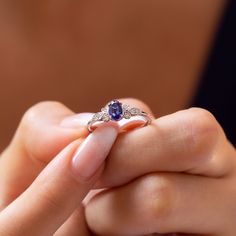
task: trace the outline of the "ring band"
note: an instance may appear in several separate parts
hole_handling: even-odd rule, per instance
[[[151,119],[146,112],[143,111],[138,108],[134,107],[130,107],[130,106],[126,104],[122,104],[120,101],[116,100],[112,100],[112,101],[108,103],[105,107],[102,108],[100,112],[94,114],[94,115],[87,125],[89,132],[93,132],[96,128],[95,123],[98,122],[102,122],[117,121],[117,122],[123,119],[130,119],[130,118],[135,116],[139,116],[145,119],[145,123],[141,127],[151,124]]]

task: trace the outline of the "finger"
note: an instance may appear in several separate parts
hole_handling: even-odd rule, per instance
[[[115,140],[118,133],[118,128],[114,125],[107,125],[98,129],[85,140],[76,152],[80,142],[74,142],[65,148],[43,171],[29,188],[18,198],[0,213],[0,232],[7,232],[7,235],[32,235],[32,225],[34,226],[33,235],[52,235],[62,225],[78,206],[91,188],[101,172],[103,163],[110,150]],[[14,218],[14,223],[11,222]]]
[[[75,113],[68,108],[62,104],[58,102],[41,102],[28,110],[24,115],[21,121],[15,136],[10,146],[18,146],[24,148],[34,160],[43,163],[48,163],[54,155],[55,156],[64,147],[69,144],[73,140],[81,136],[86,136],[87,132],[86,128],[78,122],[76,122]]]
[[[83,202],[79,208],[74,212],[73,213],[69,218],[57,231],[54,235],[55,236],[69,236],[67,235],[74,236],[81,235],[85,236],[87,235],[91,235],[91,233],[88,228],[84,213],[84,207],[91,198],[101,191],[102,191],[102,189],[100,190],[91,190],[86,196],[83,200]]]
[[[235,164],[234,149],[230,143],[228,142],[222,129],[213,116],[208,112],[202,109],[195,108],[178,112],[158,119],[152,122],[149,126],[120,135],[108,158],[105,170],[97,187],[106,187],[123,184],[141,175],[152,172],[159,171],[184,172],[209,176],[218,177],[233,173]]]
[[[2,155],[0,161],[0,174],[1,172],[0,181],[0,209],[8,204],[27,188],[50,160],[72,141],[81,137],[85,137],[88,133],[86,127],[79,122],[83,119],[84,114],[77,115],[75,116],[73,112],[63,105],[56,102],[42,102],[29,109],[24,116],[14,137],[10,145]]]
[[[222,234],[222,229],[232,228],[234,217],[230,217],[234,211],[228,211],[234,207],[234,202],[228,193],[232,193],[232,187],[233,183],[222,179],[208,178],[201,176],[173,173],[157,173],[144,176],[124,186],[104,191],[94,197],[86,206],[86,219],[91,230],[98,235],[147,235],[153,233],[172,233],[177,232],[201,235],[228,235],[226,231]]]
[[[54,235],[55,236],[79,236],[77,235],[89,236],[91,235],[89,230],[87,226],[87,224],[84,213],[84,208],[85,207],[81,206],[73,212],[73,213],[65,223],[58,229]]]

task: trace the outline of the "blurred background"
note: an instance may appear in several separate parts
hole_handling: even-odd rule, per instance
[[[222,25],[229,23],[225,14],[230,9],[228,1],[220,0],[112,0],[92,1],[88,0],[54,1],[35,0],[9,1],[2,0],[0,4],[0,132],[0,151],[7,145],[15,130],[24,112],[35,103],[46,100],[56,100],[62,102],[76,112],[97,111],[111,99],[123,97],[136,97],[146,102],[153,110],[156,116],[161,116],[194,105],[204,105],[208,92],[201,88],[206,83],[214,88],[214,83],[207,78],[215,78],[214,73],[219,74],[217,70],[218,64],[225,63],[226,59],[219,61],[220,55],[225,51],[221,49],[222,37]],[[235,85],[231,71],[227,75]],[[226,89],[222,91],[219,96],[225,96]],[[222,107],[230,106],[219,102]],[[222,68],[220,77],[225,73]],[[223,41],[224,45],[228,45],[227,41]]]

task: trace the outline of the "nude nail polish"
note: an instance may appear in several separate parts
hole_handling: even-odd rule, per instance
[[[118,127],[111,125],[105,125],[99,128],[98,128],[86,138],[84,142],[80,146],[72,159],[72,171],[75,176],[78,180],[87,181],[94,176],[108,155],[117,137],[118,133]]]

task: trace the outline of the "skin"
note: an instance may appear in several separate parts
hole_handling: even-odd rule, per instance
[[[68,126],[68,119],[74,120],[74,114],[66,107],[58,103],[47,102],[38,104],[29,110],[24,116],[13,140],[0,159],[0,180],[1,192],[0,234],[7,235],[51,235],[90,235],[91,231],[97,235],[148,235],[154,233],[160,234],[178,232],[189,234],[217,236],[232,236],[236,233],[234,225],[235,213],[236,150],[228,141],[222,129],[213,116],[205,110],[197,108],[185,110],[157,119],[153,119],[152,125],[120,134],[110,152],[105,165],[92,180],[75,182],[68,167],[71,157],[73,141],[77,139],[79,145],[88,134],[85,126],[78,121],[77,125],[73,122]],[[124,103],[139,107],[147,112],[151,113],[150,109],[142,102],[132,99],[124,99]],[[70,145],[58,155],[59,150],[70,143]],[[97,187],[97,192],[88,190]],[[66,118],[67,125],[61,125]],[[58,157],[62,156],[58,165]],[[87,196],[82,205],[82,199]],[[97,153],[101,149],[95,149]]]
[[[24,97],[15,108],[16,102],[3,101],[9,110],[19,113],[26,107],[43,97],[59,98],[63,99],[65,86],[73,95],[79,92],[81,97],[87,97],[86,90],[96,97],[95,106],[93,97],[85,103],[83,99],[76,101],[76,107],[68,97],[64,99],[78,110],[93,109],[97,106],[101,106],[103,99],[114,98],[114,94],[109,94],[109,90],[105,88],[106,97],[102,98],[94,89],[101,84],[109,84],[109,79],[117,77],[127,84],[127,88],[135,83],[135,95],[141,97],[153,107],[153,112],[141,101],[130,99],[122,100],[153,115],[153,122],[151,126],[134,130],[119,136],[110,153],[102,170],[88,182],[76,181],[70,177],[69,164],[75,149],[81,144],[88,134],[85,126],[80,124],[62,128],[61,123],[64,119],[68,119],[75,114],[62,104],[53,102],[41,103],[28,110],[23,117],[13,139],[0,157],[0,235],[7,235],[83,235],[142,235],[172,233],[218,236],[234,236],[236,232],[234,227],[235,211],[236,152],[225,136],[224,132],[213,116],[207,111],[195,108],[181,111],[156,119],[153,114],[160,116],[181,109],[189,102],[198,82],[199,75],[207,54],[207,50],[223,8],[223,1],[204,1],[184,1],[176,7],[174,2],[162,1],[144,6],[138,3],[130,8],[123,2],[118,5],[92,5],[88,3],[70,3],[49,7],[48,3],[36,1],[31,5],[28,0],[16,7],[17,2],[2,1],[1,13],[4,36],[1,40],[1,44],[4,86],[1,86],[3,98],[11,83],[11,89],[18,97],[20,93],[29,94],[28,88],[36,88],[43,93]],[[145,19],[150,16],[150,23],[140,24],[139,30],[130,33],[130,38],[126,40],[127,32],[121,22],[133,24],[124,17],[131,14],[138,20],[141,7]],[[102,42],[112,33],[114,28],[116,33],[113,37],[121,34],[121,41],[109,40],[109,46],[112,50],[103,51],[104,61],[100,60],[100,50],[106,48]],[[101,6],[109,7],[104,18],[99,17],[95,25],[91,25],[89,15],[73,12],[73,8],[91,14],[98,13],[100,17],[104,12]],[[2,138],[2,145],[6,143],[7,137],[12,131],[6,125],[6,137]],[[69,73],[81,79],[77,88]],[[56,179],[48,183],[49,189],[42,188],[45,179]],[[159,27],[153,36],[152,19]],[[63,32],[67,36],[56,44],[56,40]],[[122,62],[127,56],[127,48],[130,48],[130,60]],[[168,39],[173,39],[172,43],[159,47]],[[63,161],[59,167],[55,164],[60,156]],[[142,79],[149,71],[149,83]],[[78,42],[78,35],[87,36]],[[58,48],[62,49],[60,57],[56,53]],[[110,9],[115,9],[115,14],[109,15]],[[182,30],[172,30],[181,24]],[[88,78],[94,78],[94,88]],[[39,88],[45,88],[46,81],[49,89],[45,91]],[[123,51],[114,50],[118,44]],[[17,115],[10,127],[16,125]],[[55,92],[55,81],[60,85]],[[143,37],[144,29],[149,37]],[[102,30],[100,34],[96,34],[96,29]],[[159,86],[154,86],[157,77]],[[28,84],[20,89],[19,84]],[[142,51],[143,39],[146,46]],[[131,91],[122,90],[126,95]],[[96,63],[91,63],[91,55]],[[177,84],[180,91],[174,90]],[[159,33],[165,31],[162,38]],[[183,50],[187,44],[189,50]],[[10,120],[3,116],[3,121]],[[133,38],[139,39],[135,44]],[[183,41],[183,35],[188,37]],[[154,37],[154,41],[147,40]],[[69,62],[64,60],[69,57]],[[147,50],[149,44],[151,49]],[[89,191],[94,188],[98,190]]]

